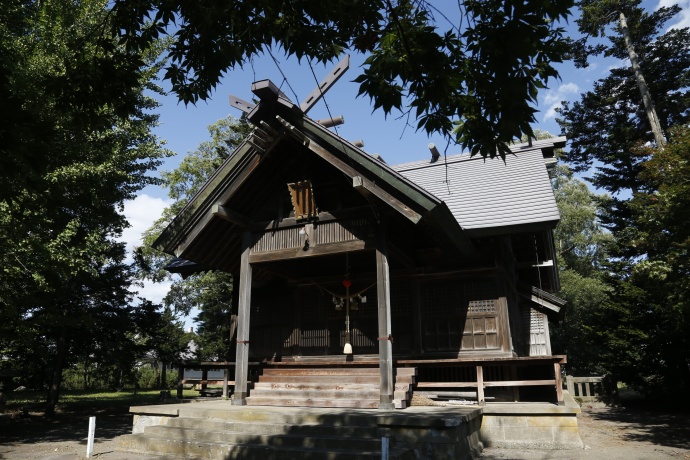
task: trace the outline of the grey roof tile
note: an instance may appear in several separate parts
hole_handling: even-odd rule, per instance
[[[541,148],[549,143],[535,142],[531,148],[523,145],[511,147],[515,154],[507,157],[505,163],[500,158],[483,160],[480,156],[471,158],[466,154],[441,158],[435,163],[421,161],[393,166],[393,168],[405,177],[445,202],[463,229],[468,230],[515,226],[533,224],[555,225],[559,219],[559,214],[546,168]]]

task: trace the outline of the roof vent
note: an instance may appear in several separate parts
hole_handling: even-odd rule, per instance
[[[430,163],[435,163],[440,157],[440,153],[433,142],[428,144],[428,149],[430,150],[432,157]]]

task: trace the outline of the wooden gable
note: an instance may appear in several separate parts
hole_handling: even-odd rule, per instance
[[[437,253],[454,260],[471,258],[474,248],[444,203],[382,163],[299,113],[299,109],[273,91],[269,83],[255,84],[254,91],[261,99],[248,118],[257,127],[226,161],[155,242],[154,247],[205,267],[237,273],[242,239],[249,233],[256,243],[256,260],[268,261],[267,252],[283,251],[282,256],[270,260],[308,257],[330,253],[326,245],[350,241],[358,242],[351,249],[366,249],[373,239],[372,223],[384,217],[396,229],[390,243],[406,248],[398,252],[401,263],[415,266],[414,257],[421,245],[438,248]],[[307,228],[304,221],[319,223]],[[305,246],[305,234],[309,240],[309,247]]]

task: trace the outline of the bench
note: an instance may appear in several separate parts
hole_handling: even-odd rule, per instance
[[[217,395],[219,389],[208,389],[206,385],[222,385],[222,391],[221,395],[224,397],[229,397],[229,387],[235,385],[235,381],[230,379],[230,375],[234,376],[235,362],[215,361],[204,362],[192,361],[176,363],[178,367],[177,399],[182,399],[183,395],[183,386],[186,384],[193,384],[195,390],[199,391],[202,396],[209,395]],[[202,379],[184,379],[184,369],[202,369]],[[209,369],[223,369],[225,372],[225,378],[221,380],[219,379],[208,379],[207,374]],[[251,362],[250,361],[249,366],[260,364]]]
[[[201,396],[223,396],[223,388],[207,388],[207,385],[223,386],[225,384],[225,380],[218,380],[188,379],[184,379],[180,382],[184,385],[190,385],[191,383],[193,389],[199,392]],[[235,385],[235,380],[228,380],[227,384],[229,388],[230,387]],[[228,394],[231,393],[228,388]]]

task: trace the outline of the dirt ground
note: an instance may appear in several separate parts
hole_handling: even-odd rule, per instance
[[[690,414],[659,410],[652,407],[628,407],[620,409],[585,405],[579,419],[580,433],[586,448],[582,450],[549,451],[545,450],[523,451],[487,448],[482,454],[481,459],[547,460],[552,459],[598,459],[605,460],[690,459]],[[59,414],[53,419],[46,419],[39,415],[0,414],[0,459],[76,460],[85,458],[88,415],[76,414]],[[107,460],[140,460],[157,458],[117,452],[117,437],[131,432],[132,416],[128,414],[115,414],[101,413],[96,415],[96,438],[93,458]]]

